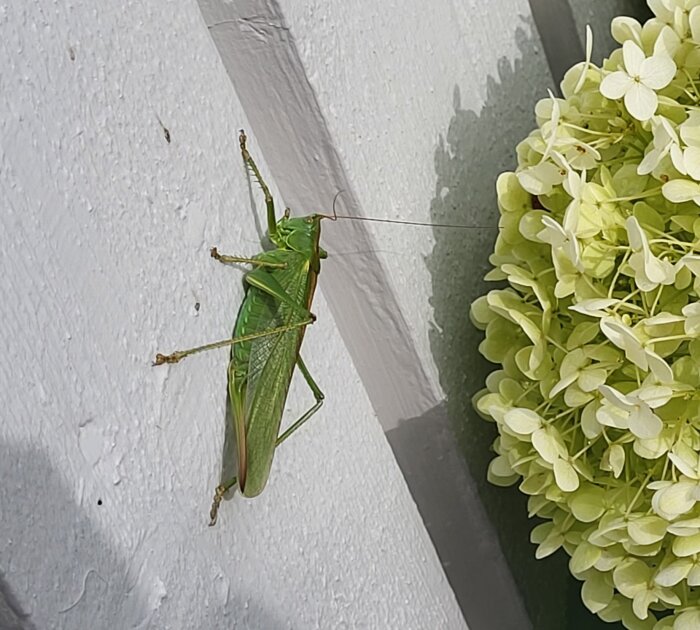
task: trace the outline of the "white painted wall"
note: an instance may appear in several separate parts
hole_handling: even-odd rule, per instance
[[[0,254],[2,261],[0,317],[0,391],[4,394],[0,426],[0,608],[7,626],[42,628],[466,628],[412,499],[321,293],[314,308],[320,319],[307,334],[304,355],[329,398],[319,415],[277,454],[268,490],[254,502],[236,498],[223,504],[217,528],[206,527],[211,492],[219,477],[224,424],[226,350],[190,358],[180,366],[151,368],[154,353],[227,336],[241,298],[240,272],[217,264],[208,257],[209,245],[245,255],[260,247],[254,217],[263,215],[259,195],[250,189],[237,151],[236,128],[250,125],[193,0],[174,0],[156,5],[114,3],[28,3],[15,0],[0,11]],[[309,393],[296,381],[289,404],[290,418],[308,406]],[[270,171],[251,130],[251,147],[266,174]],[[167,144],[159,120],[171,131]],[[258,105],[275,110],[277,102]]]

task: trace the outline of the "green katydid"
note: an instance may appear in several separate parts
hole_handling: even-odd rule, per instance
[[[323,403],[324,395],[310,374],[299,354],[306,327],[316,319],[310,310],[320,269],[320,261],[328,255],[319,245],[321,220],[342,218],[437,227],[471,227],[462,225],[430,224],[410,221],[316,214],[291,219],[288,208],[278,221],[272,196],[246,146],[246,135],[242,130],[239,139],[243,160],[261,186],[265,197],[269,238],[276,248],[248,258],[218,254],[216,247],[211,250],[211,256],[223,263],[246,263],[256,267],[244,275],[246,292],[236,320],[231,338],[166,355],[157,354],[155,364],[176,363],[186,356],[202,351],[231,346],[228,374],[228,391],[237,446],[238,475],[216,487],[210,514],[210,526],[215,524],[219,507],[226,492],[237,485],[244,497],[255,497],[263,491],[268,479],[275,449],[320,409]],[[316,402],[283,433],[279,433],[284,407],[295,366],[299,369],[313,393]]]
[[[231,352],[228,370],[228,388],[238,456],[238,476],[217,486],[210,514],[210,526],[215,524],[219,506],[225,493],[236,485],[245,497],[254,497],[261,493],[267,483],[275,449],[315,413],[322,405],[324,396],[307,369],[299,354],[306,326],[316,319],[310,310],[320,269],[320,260],[328,255],[319,245],[321,219],[330,217],[320,214],[291,219],[289,210],[277,221],[273,198],[246,146],[246,135],[242,130],[239,139],[242,156],[263,190],[267,209],[268,235],[276,248],[248,258],[220,255],[215,247],[211,251],[211,256],[223,263],[247,263],[256,267],[244,275],[246,292],[234,326],[232,338],[167,355],[157,354],[155,364],[175,363],[190,354],[231,345]],[[280,435],[279,433],[284,407],[295,366],[299,368],[314,396],[316,403]]]

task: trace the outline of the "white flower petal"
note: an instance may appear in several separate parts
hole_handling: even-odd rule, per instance
[[[611,32],[612,36],[619,44],[623,44],[626,40],[630,39],[639,44],[641,43],[640,35],[642,28],[640,23],[634,18],[623,16],[617,16],[612,20],[611,27]]]
[[[676,617],[673,626],[673,630],[697,630],[700,626],[700,611],[697,607],[693,609],[687,610],[681,613]]]
[[[547,462],[552,464],[559,459],[559,453],[556,442],[552,436],[548,434],[545,429],[541,428],[532,433],[532,445],[541,457]]]
[[[696,485],[694,481],[686,480],[671,485],[658,491],[654,496],[658,503],[658,507],[663,513],[673,517],[689,512],[697,502],[692,497],[692,493]]]
[[[676,144],[671,144],[669,152],[673,166],[683,175],[687,175],[687,170],[685,162],[683,150]]]
[[[683,153],[683,164],[688,175],[697,181],[700,181],[700,147],[692,146],[685,149]]]
[[[601,319],[600,326],[601,330],[616,346],[625,351],[626,357],[636,365],[647,372],[649,366],[647,356],[642,346],[640,341],[636,336],[633,330],[622,322],[612,317],[605,317]]]
[[[608,314],[604,310],[619,302],[618,300],[613,298],[595,298],[591,299],[581,300],[575,304],[569,307],[569,309],[580,313],[586,315],[597,317],[604,317]]]
[[[635,76],[639,75],[642,64],[645,59],[645,55],[642,49],[637,44],[630,40],[628,40],[623,43],[622,49],[625,68],[630,75]]]
[[[596,419],[600,424],[620,429],[625,429],[629,428],[629,412],[621,409],[610,404],[604,404],[596,412]]]
[[[662,188],[662,193],[665,198],[674,203],[680,203],[692,200],[696,195],[700,194],[700,185],[694,181],[683,179],[676,179],[665,183]]]
[[[625,94],[624,99],[625,106],[630,114],[639,121],[645,121],[651,118],[657,109],[658,103],[658,97],[652,89],[641,83],[634,82]]]
[[[574,89],[574,94],[578,93],[583,86],[591,60],[593,43],[592,41],[593,35],[590,27],[587,23],[586,28],[586,52],[585,61],[581,70],[578,80]]]
[[[652,409],[662,406],[668,402],[673,395],[673,391],[670,387],[664,386],[647,385],[636,391],[635,394],[638,398],[642,400]]]
[[[598,389],[608,402],[626,411],[632,411],[635,407],[634,401],[629,398],[611,386],[605,385],[601,385]]]
[[[643,352],[645,352],[646,363],[656,379],[662,383],[669,383],[673,382],[674,378],[673,372],[671,368],[664,359],[654,352],[647,349]]]
[[[592,440],[600,435],[602,428],[595,416],[597,407],[596,406],[596,401],[592,401],[586,405],[581,415],[581,429],[586,437]]]
[[[675,279],[675,269],[673,264],[668,261],[657,258],[650,254],[647,258],[645,269],[647,277],[653,282],[658,284],[669,285],[674,283]]]
[[[533,410],[525,408],[514,408],[505,413],[504,420],[504,424],[509,428],[516,433],[524,435],[529,435],[542,427],[542,418]]]
[[[700,6],[697,6],[690,10],[689,17],[689,24],[692,38],[696,43],[700,42]]]
[[[517,177],[520,184],[527,192],[536,195],[549,194],[554,186],[560,183],[563,179],[560,168],[552,163],[547,161],[525,169],[517,173]]]
[[[700,335],[700,302],[694,302],[683,307],[682,312],[686,318],[684,322],[684,332],[688,335],[694,337]]]
[[[674,554],[679,557],[688,557],[700,552],[700,532],[691,536],[685,537],[678,537],[673,541],[672,548]]]
[[[653,90],[658,90],[662,89],[668,85],[674,77],[676,70],[675,64],[669,56],[662,54],[656,54],[651,57],[644,60],[641,64],[639,75],[642,83]]]
[[[636,217],[632,216],[626,219],[626,227],[628,234],[629,243],[634,251],[641,250],[647,241],[646,236],[641,227]]]
[[[689,558],[682,558],[674,561],[656,574],[654,581],[661,586],[670,587],[675,585],[685,578],[688,574],[693,565],[693,561]]]
[[[679,471],[683,474],[691,478],[696,477],[697,473],[694,467],[691,462],[688,462],[675,453],[672,452],[668,454],[668,457]]]
[[[664,155],[665,151],[659,148],[655,148],[648,151],[638,166],[637,171],[638,175],[646,175],[651,173],[659,164]]]
[[[634,83],[634,81],[626,72],[618,71],[610,74],[604,77],[600,85],[600,92],[607,98],[614,100],[622,98]]]
[[[629,429],[635,436],[644,439],[651,439],[657,437],[661,432],[663,428],[663,423],[659,417],[654,414],[646,404],[641,404],[637,411],[629,414]]]
[[[579,478],[573,466],[566,460],[561,458],[554,461],[553,468],[556,484],[563,492],[573,492],[579,488]]]
[[[684,142],[688,146],[700,146],[700,111],[690,111],[687,118],[679,127],[680,135]]]
[[[679,323],[685,320],[683,317],[667,312],[661,312],[654,316],[646,319],[643,322],[645,327],[655,326],[667,324]]]
[[[679,262],[684,266],[688,267],[689,270],[696,276],[700,277],[700,255],[692,254],[687,254],[683,256]]]

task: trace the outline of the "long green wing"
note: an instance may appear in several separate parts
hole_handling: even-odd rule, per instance
[[[298,351],[305,329],[302,327],[233,345],[229,370],[229,390],[234,424],[239,444],[239,480],[241,492],[248,497],[257,496],[264,488],[268,478],[289,387]],[[266,277],[272,277],[298,307],[294,308],[256,286],[248,286],[233,332],[234,338],[293,324],[309,318],[305,312],[313,285],[309,273],[309,258],[292,250],[276,250],[259,255],[257,259],[286,264],[284,269],[261,268],[255,271],[257,283],[265,284]]]

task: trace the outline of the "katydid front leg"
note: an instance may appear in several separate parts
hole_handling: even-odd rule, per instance
[[[267,211],[268,233],[273,242],[277,232],[274,201],[268,187],[264,181],[260,172],[255,162],[248,152],[246,144],[247,138],[244,130],[240,130],[239,141],[242,156],[245,163],[252,171],[258,183],[261,187],[264,194]]]

